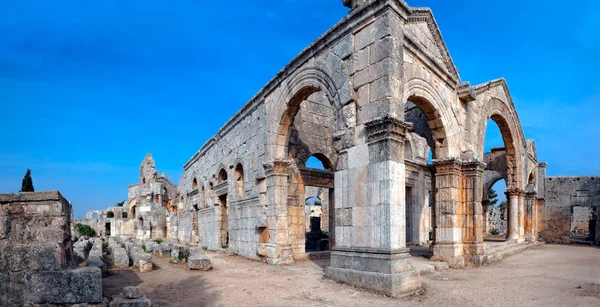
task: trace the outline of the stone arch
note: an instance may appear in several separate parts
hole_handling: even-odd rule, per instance
[[[278,134],[275,140],[274,144],[276,148],[274,155],[276,159],[286,159],[288,151],[287,148],[289,142],[290,130],[301,103],[313,94],[323,90],[334,111],[334,119],[340,118],[341,110],[343,106],[340,97],[337,93],[337,89],[333,80],[330,76],[324,69],[316,67],[308,67],[299,70],[290,78],[280,97],[278,105],[283,105],[283,111],[278,124]],[[338,120],[334,126],[335,130],[341,129],[341,124]],[[347,104],[353,102],[353,99],[348,99]]]
[[[228,180],[228,175],[225,167],[221,167],[218,173],[218,181],[219,183],[224,182]]]
[[[198,181],[197,178],[194,177],[192,181],[192,190],[193,190],[197,189],[198,185]]]
[[[236,195],[241,198],[244,194],[244,169],[242,163],[237,163],[234,174],[235,186]]]
[[[435,144],[435,148],[431,148],[435,159],[442,159],[452,157],[456,152],[455,144],[454,140],[449,140],[447,131],[453,131],[454,123],[449,114],[445,113],[446,108],[442,105],[443,99],[433,87],[425,81],[417,77],[406,82],[403,95],[403,102],[410,101],[419,107],[428,119],[428,123],[432,133],[433,139]],[[404,102],[401,106],[404,107]],[[403,109],[400,111],[403,113]]]
[[[486,171],[486,175],[488,172],[491,176],[488,178],[484,178],[486,179],[483,185],[483,193],[482,200],[488,200],[489,198],[489,192],[492,187],[498,182],[501,180],[505,180],[506,182],[506,179],[500,172],[496,171],[488,171],[490,170]]]
[[[507,189],[512,188],[524,188],[523,177],[523,168],[522,153],[523,143],[520,139],[522,134],[518,120],[515,116],[516,111],[498,98],[492,98],[485,104],[480,117],[479,131],[477,141],[478,151],[483,157],[485,135],[487,127],[487,123],[488,119],[492,119],[499,127],[505,147],[507,163],[507,176],[506,181]]]
[[[322,163],[324,169],[326,170],[333,171],[333,165],[330,158],[326,155],[322,153],[312,153],[312,154],[304,159],[303,158],[303,163],[300,165],[303,165],[306,169],[306,162],[307,164],[309,158],[312,157],[316,158],[318,160]]]

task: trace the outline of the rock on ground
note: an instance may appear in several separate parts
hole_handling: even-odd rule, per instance
[[[151,272],[153,269],[153,265],[151,261],[149,260],[139,260],[139,266],[140,272],[144,273],[145,272]]]
[[[190,255],[188,259],[188,267],[193,270],[200,270],[207,271],[212,269],[212,264],[209,258],[203,252],[201,248],[191,248],[190,251]]]
[[[116,247],[115,249],[114,247],[112,254],[113,262],[113,266],[116,268],[125,268],[129,267],[130,260],[128,255],[125,249],[120,247]]]

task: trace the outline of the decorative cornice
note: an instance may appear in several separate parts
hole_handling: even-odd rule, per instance
[[[264,162],[263,167],[265,171],[265,176],[280,175],[287,175],[287,168],[291,163],[290,161],[286,160],[276,160],[270,163],[265,163]]]
[[[228,181],[224,181],[219,183],[214,186],[214,191],[216,196],[221,196],[228,193]]]
[[[412,123],[401,121],[393,117],[386,116],[384,117],[375,119],[369,122],[365,123],[365,127],[367,132],[367,138],[370,143],[376,142],[384,140],[389,139],[395,140],[400,142],[404,142],[407,134],[412,127]]]
[[[476,99],[476,95],[474,89],[471,87],[469,82],[464,82],[460,84],[459,84],[457,89],[457,93],[460,100],[465,103],[475,101]]]

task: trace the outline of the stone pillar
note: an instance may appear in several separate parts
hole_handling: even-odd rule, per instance
[[[267,204],[268,208],[267,217],[267,227],[270,231],[269,238],[269,243],[263,244],[267,251],[267,255],[266,259],[268,264],[289,264],[293,263],[292,250],[291,242],[289,241],[288,218],[288,212],[287,208],[288,204],[288,179],[287,168],[290,162],[278,160],[268,164],[264,164],[267,187]]]
[[[435,205],[435,241],[433,247],[433,256],[431,259],[435,261],[444,261],[453,267],[460,267],[464,266],[462,239],[461,229],[462,227],[459,207],[461,168],[461,164],[459,160],[455,159],[449,159],[445,160],[433,160],[436,171],[435,182],[436,186]]]
[[[524,237],[527,242],[535,242],[537,239],[537,227],[536,223],[537,219],[536,196],[536,193],[525,193],[525,218],[524,233]]]
[[[483,175],[485,164],[477,161],[467,162],[463,164],[463,170],[464,178],[463,189],[465,198],[464,217],[462,230],[463,246],[465,261],[477,266],[483,265],[483,256],[484,252],[483,243],[483,231],[484,217],[482,207],[483,181]]]
[[[506,193],[506,197],[508,201],[508,212],[507,235],[507,239],[513,241],[519,241],[519,189],[507,189]]]
[[[482,203],[483,218],[483,222],[482,227],[483,227],[482,231],[484,235],[484,236],[489,234],[490,229],[489,228],[489,211],[490,201],[488,200],[483,200]]]
[[[519,233],[518,242],[525,242],[525,195],[524,191],[520,190],[518,194],[518,229]]]
[[[336,244],[331,254],[331,266],[326,268],[326,275],[335,280],[361,287],[377,290],[392,296],[401,296],[412,293],[420,289],[420,279],[419,274],[412,265],[412,260],[405,242],[405,179],[404,148],[405,136],[409,125],[391,117],[383,117],[366,123],[367,144],[352,147],[342,154],[338,163],[342,165],[335,173],[336,203]]]

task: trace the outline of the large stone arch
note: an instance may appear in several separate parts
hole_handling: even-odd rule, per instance
[[[477,141],[477,149],[480,155],[483,156],[484,148],[484,143],[488,119],[492,119],[498,126],[500,130],[505,147],[507,160],[507,177],[506,179],[507,189],[524,189],[525,185],[524,180],[524,168],[523,153],[525,141],[521,138],[523,134],[514,107],[497,98],[490,98],[481,110]]]
[[[307,67],[296,71],[283,88],[277,104],[282,106],[281,115],[275,118],[281,119],[277,123],[277,136],[274,143],[275,147],[274,158],[278,160],[283,160],[287,159],[287,145],[289,141],[289,130],[298,111],[301,103],[303,101],[316,92],[323,91],[334,109],[334,117],[338,120],[341,116],[341,110],[343,106],[338,90],[331,76],[325,69],[318,67]],[[340,128],[336,122],[336,130]],[[352,103],[353,99],[346,102]]]
[[[458,156],[458,145],[450,133],[456,130],[456,121],[451,114],[444,111],[448,110],[442,104],[443,100],[442,96],[426,81],[418,78],[414,78],[407,81],[404,87],[403,100],[402,106],[404,106],[404,102],[409,101],[418,106],[424,113],[428,120],[429,127],[432,132],[436,148],[432,148],[435,159],[443,159]]]

